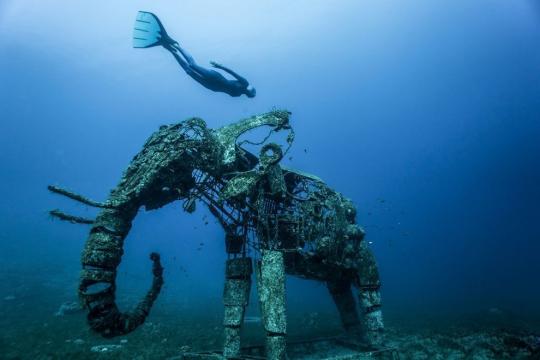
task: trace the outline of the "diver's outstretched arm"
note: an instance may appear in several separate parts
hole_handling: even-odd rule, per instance
[[[222,65],[212,61],[209,63],[214,67],[222,70],[228,73],[234,77],[241,83],[245,86],[249,86],[249,82],[244,78],[232,70]]]

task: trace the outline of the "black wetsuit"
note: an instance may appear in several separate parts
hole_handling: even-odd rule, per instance
[[[255,97],[255,89],[249,86],[249,82],[244,78],[233,71],[219,64],[212,62],[211,63],[215,68],[220,69],[228,73],[236,79],[234,80],[230,80],[224,77],[223,75],[216,71],[199,66],[194,60],[192,56],[183,49],[176,43],[165,47],[172,53],[172,54],[188,75],[205,87],[213,91],[226,93],[233,97],[238,97],[244,94],[249,97]]]

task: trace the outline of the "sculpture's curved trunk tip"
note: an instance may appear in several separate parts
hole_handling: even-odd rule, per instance
[[[124,335],[131,332],[144,322],[149,313],[151,308],[159,293],[164,282],[163,277],[163,268],[160,261],[160,256],[156,253],[151,253],[150,258],[153,262],[152,272],[153,276],[152,285],[146,295],[134,309],[126,314],[119,311],[114,299],[114,282],[110,284],[109,288],[93,296],[87,292],[81,291],[81,295],[86,306],[89,310],[87,318],[90,327],[95,331],[107,338]]]

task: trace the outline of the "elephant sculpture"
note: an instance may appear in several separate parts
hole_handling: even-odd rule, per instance
[[[319,178],[280,165],[280,161],[292,145],[295,133],[289,123],[290,112],[275,110],[264,114],[254,116],[215,130],[208,128],[203,120],[194,118],[175,124],[161,127],[146,142],[142,150],[135,156],[118,184],[103,203],[93,201],[82,196],[55,186],[49,186],[49,190],[102,209],[94,220],[76,217],[54,209],[51,214],[64,220],[92,225],[83,251],[79,294],[83,305],[88,311],[88,323],[91,328],[107,338],[129,333],[143,323],[160,291],[163,280],[159,254],[151,254],[153,277],[152,286],[140,303],[130,312],[121,312],[115,303],[116,271],[123,253],[123,243],[130,230],[132,222],[139,209],[153,210],[177,200],[184,200],[183,207],[186,212],[195,212],[196,203],[203,203],[218,220],[224,230],[227,255],[224,292],[224,358],[240,357],[240,331],[251,288],[251,276],[255,268],[263,324],[266,331],[266,354],[269,359],[285,359],[286,353],[285,274],[325,282],[336,305],[344,328],[350,336],[369,345],[379,345],[382,340],[383,323],[381,310],[380,283],[377,266],[364,238],[364,232],[355,222],[356,210],[351,201],[329,187]],[[258,145],[262,146],[258,156],[245,149],[248,140],[238,141],[244,133],[262,126],[269,128],[269,135]],[[268,140],[272,133],[287,132],[286,149]],[[353,290],[358,292],[359,312]]]

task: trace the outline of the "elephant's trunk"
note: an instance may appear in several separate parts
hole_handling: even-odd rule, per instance
[[[131,223],[139,208],[135,206],[123,206],[122,208],[112,209],[104,209],[97,217],[84,248],[81,259],[83,267],[81,274],[79,289],[79,294],[84,306],[89,310],[87,318],[91,328],[105,337],[112,337],[127,334],[143,323],[160,291],[163,284],[163,270],[158,253],[151,253],[150,258],[153,262],[153,279],[151,288],[146,295],[132,311],[125,313],[121,312],[115,302],[116,278],[116,270],[120,262],[123,251],[123,242],[131,227]]]

